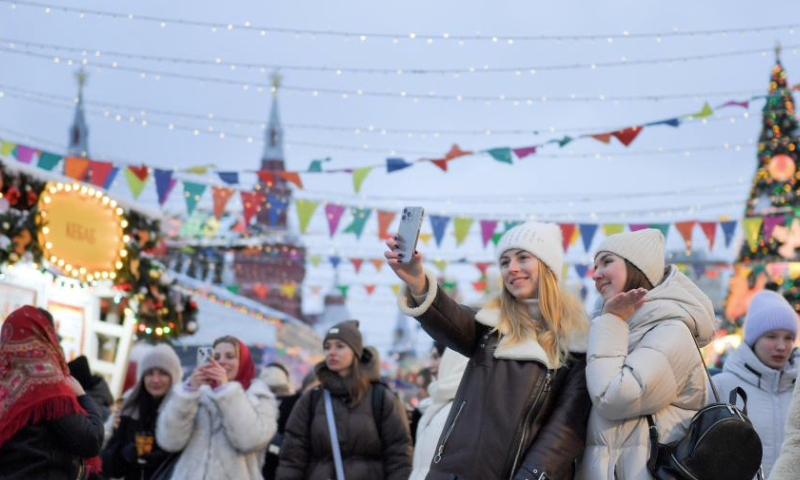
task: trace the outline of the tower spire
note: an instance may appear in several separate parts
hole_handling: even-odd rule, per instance
[[[85,118],[83,103],[83,89],[88,79],[88,73],[82,68],[74,74],[78,84],[78,94],[74,119],[70,130],[68,151],[68,155],[72,156],[85,157],[89,157],[88,146],[88,127]]]
[[[274,72],[271,78],[271,82],[272,102],[268,125],[266,131],[265,145],[262,160],[264,161],[279,160],[284,161],[283,136],[283,129],[280,120],[278,101],[278,94],[282,81],[282,77],[278,72]]]

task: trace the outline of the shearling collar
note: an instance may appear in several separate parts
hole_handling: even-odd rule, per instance
[[[532,360],[541,362],[549,368],[558,368],[552,365],[545,351],[535,338],[526,338],[519,342],[512,344],[509,343],[507,337],[501,336],[493,355],[493,358],[515,360]],[[497,328],[500,323],[501,310],[494,308],[483,308],[476,313],[475,318],[478,323],[493,328]],[[588,338],[588,334],[584,333],[579,335],[571,335],[567,340],[567,350],[576,353],[585,353],[587,348]]]

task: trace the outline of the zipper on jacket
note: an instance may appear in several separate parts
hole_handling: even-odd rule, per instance
[[[540,406],[539,403],[542,395],[550,389],[551,373],[548,369],[544,383],[537,393],[530,409],[524,418],[522,434],[520,440],[510,474],[509,479],[513,479],[514,474],[516,470],[521,455],[521,451],[524,444],[527,433],[528,425],[531,417],[534,412],[538,412]]]
[[[442,460],[443,451],[453,430],[460,415],[467,402],[463,400],[455,416],[442,441],[438,448],[435,456],[433,462],[437,464]]]

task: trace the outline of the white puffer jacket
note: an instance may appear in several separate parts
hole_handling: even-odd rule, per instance
[[[448,348],[442,357],[439,369],[439,378],[429,386],[430,401],[418,423],[413,460],[413,470],[408,480],[424,480],[428,473],[440,438],[469,359]]]
[[[764,477],[768,476],[777,457],[784,438],[785,424],[792,398],[792,394],[797,374],[797,352],[790,358],[790,362],[780,371],[771,368],[761,362],[751,348],[746,344],[742,344],[728,359],[723,368],[723,372],[713,377],[713,381],[722,401],[728,401],[730,391],[741,386],[747,395],[747,414],[762,441],[763,451],[762,464],[764,471]]]
[[[649,453],[648,425],[643,415],[652,414],[659,429],[661,443],[671,442],[684,433],[692,417],[707,401],[707,378],[692,336],[704,347],[713,338],[715,327],[714,311],[710,300],[699,288],[673,266],[668,266],[663,281],[646,295],[644,305],[626,322],[611,314],[596,316],[591,325],[586,367],[587,385],[593,404],[588,426],[586,451],[577,476],[578,480],[652,480],[646,466]]]
[[[769,476],[769,480],[795,480],[800,478],[800,382],[796,382],[786,425],[786,435],[778,457]]]
[[[206,385],[196,390],[187,390],[183,384],[176,385],[157,422],[156,441],[164,450],[172,452],[182,451],[171,480],[260,480],[267,445],[277,430],[275,396],[261,380],[254,379],[246,393],[239,382],[230,382],[216,392]]]

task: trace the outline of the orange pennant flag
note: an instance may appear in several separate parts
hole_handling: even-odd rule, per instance
[[[611,139],[611,133],[604,133],[602,134],[598,134],[592,135],[592,139],[593,138],[605,144],[609,144]]]
[[[90,160],[82,157],[66,157],[64,163],[64,175],[78,181],[83,181],[88,173],[90,165]]]
[[[215,218],[219,220],[224,212],[226,206],[228,202],[233,195],[235,191],[224,187],[212,186],[213,208]]]
[[[276,172],[280,177],[289,182],[292,183],[300,189],[303,189],[303,184],[301,178],[297,172]]]
[[[379,239],[384,240],[389,238],[388,229],[396,216],[398,212],[388,211],[384,211],[378,210],[378,222],[379,228],[378,235]]]
[[[381,272],[382,268],[384,264],[384,260],[379,258],[375,258],[377,259],[371,259],[370,262],[375,268],[377,272]]]
[[[431,160],[437,166],[444,171],[447,171],[447,163],[452,160],[459,157],[472,154],[472,151],[467,151],[461,150],[457,144],[454,144],[445,156],[444,158]]]
[[[687,249],[691,251],[693,231],[696,221],[684,221],[682,222],[676,222],[675,225],[678,230],[683,238],[686,244]]]
[[[376,285],[372,284],[367,284],[365,285],[364,286],[366,291],[368,295],[372,295],[374,292],[376,288]]]

